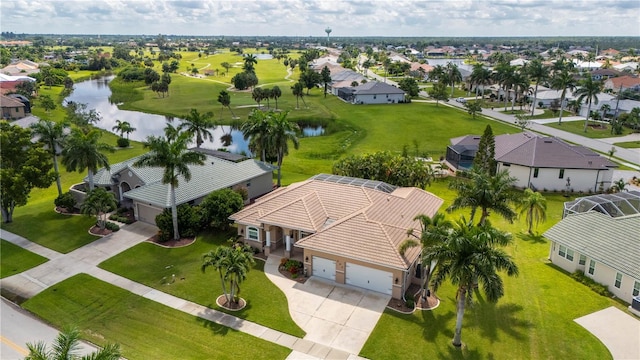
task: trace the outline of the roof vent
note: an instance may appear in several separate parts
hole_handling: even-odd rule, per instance
[[[552,143],[552,141],[550,140],[545,140],[544,143]]]

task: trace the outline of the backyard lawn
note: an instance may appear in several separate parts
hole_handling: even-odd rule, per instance
[[[217,310],[228,312],[215,304],[215,300],[222,292],[219,274],[211,268],[205,273],[201,272],[202,255],[223,244],[234,235],[235,231],[227,233],[217,234],[208,233],[198,237],[195,243],[187,247],[170,249],[157,246],[150,243],[142,243],[100,264],[102,268],[154,288]],[[267,279],[263,271],[264,262],[256,259],[256,263],[241,286],[242,291],[240,296],[247,300],[248,306],[240,311],[228,313],[298,337],[303,337],[305,333],[293,321],[290,316],[286,297],[276,286]],[[169,283],[175,273],[176,282]],[[136,262],[136,266],[130,265]]]
[[[81,331],[82,337],[96,344],[103,345],[107,342],[114,342],[120,344],[124,357],[128,359],[284,359],[290,353],[289,349],[167,307],[96,279],[86,274],[80,274],[53,286],[25,302],[22,306],[58,328],[68,324],[77,326]]]
[[[3,278],[14,275],[32,268],[48,261],[47,259],[37,254],[33,253],[3,239],[0,239],[0,278]]]

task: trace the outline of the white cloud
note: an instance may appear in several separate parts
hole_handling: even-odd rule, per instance
[[[590,0],[575,1],[557,0],[463,0],[441,1],[380,0],[366,1],[344,0],[237,0],[231,1],[197,0],[188,1],[172,0],[1,0],[0,5],[0,23],[3,31],[12,31],[18,33],[139,34],[229,35],[264,35],[323,36],[325,26],[333,28],[332,36],[593,36],[640,36],[640,2],[621,0],[600,1]]]

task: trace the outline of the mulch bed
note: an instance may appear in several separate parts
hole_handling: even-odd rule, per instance
[[[145,241],[153,243],[159,246],[170,248],[177,248],[187,246],[195,242],[196,237],[188,237],[182,238],[178,240],[173,240],[173,239],[166,241],[162,242],[159,235],[155,235]]]
[[[278,268],[280,269],[278,269],[280,273],[280,274],[289,279],[297,282],[303,284],[308,280],[308,277],[306,277],[303,275],[299,275],[295,278],[293,277],[291,273],[286,270]]]
[[[114,231],[104,228],[106,229],[101,229],[97,226],[94,225],[94,226],[90,228],[89,232],[93,235],[101,236],[105,236],[110,234]]]
[[[411,284],[405,293],[405,297],[413,295],[415,302],[415,309],[420,310],[427,310],[432,309],[438,305],[439,301],[437,297],[433,293],[427,298],[425,303],[422,302],[421,293],[421,287],[416,284]],[[387,306],[392,309],[402,312],[409,313],[414,311],[414,308],[408,307],[404,301],[400,299],[394,299],[392,298],[389,302]]]

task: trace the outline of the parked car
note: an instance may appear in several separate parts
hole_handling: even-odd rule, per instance
[[[459,97],[455,99],[456,102],[463,103],[463,104],[466,103],[466,99],[463,97]]]

